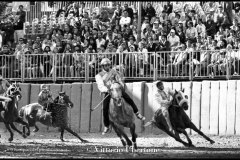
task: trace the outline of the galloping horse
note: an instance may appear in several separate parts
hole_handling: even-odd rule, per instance
[[[111,84],[110,91],[111,98],[110,102],[109,113],[110,123],[113,128],[120,139],[124,147],[125,145],[127,150],[128,148],[128,146],[132,146],[132,142],[133,142],[134,146],[134,149],[137,149],[137,146],[136,141],[137,135],[135,132],[135,126],[134,119],[135,121],[134,113],[132,109],[125,101],[122,97],[122,87],[120,83],[116,82],[115,82]],[[130,140],[127,135],[124,131],[124,127],[130,128],[130,130],[132,137],[132,141]],[[124,139],[121,137],[124,137],[126,141],[125,143]],[[126,147],[126,143],[127,141],[127,145]]]
[[[160,129],[167,133],[169,136],[173,137],[177,141],[181,143],[185,146],[191,147],[195,147],[194,146],[185,129],[188,128],[192,129],[196,132],[202,136],[212,144],[216,143],[208,137],[202,132],[193,124],[188,116],[185,112],[184,110],[187,110],[189,106],[187,101],[188,97],[187,95],[184,95],[184,90],[180,91],[175,91],[175,93],[173,97],[172,104],[169,108],[170,121],[171,121],[173,128],[175,132],[175,136],[171,131],[170,133],[169,128],[165,119],[163,116],[161,109],[158,109],[155,113],[152,120],[148,122],[144,125],[145,127],[151,124],[155,125],[156,126]],[[179,136],[179,133],[183,133],[186,137],[189,143],[183,142]]]
[[[8,88],[6,92],[6,99],[9,101],[5,102],[1,102],[0,105],[0,118],[2,122],[4,122],[5,125],[7,129],[10,133],[10,138],[7,140],[11,142],[13,139],[13,135],[14,135],[10,128],[10,125],[12,129],[16,131],[20,134],[25,138],[30,135],[30,130],[28,124],[29,123],[24,122],[22,118],[18,116],[18,111],[17,107],[16,102],[20,100],[22,96],[21,95],[20,90],[21,92],[21,89],[17,83],[13,84],[11,84]],[[19,131],[15,126],[13,122],[15,122],[19,123],[23,125],[23,132]],[[29,128],[28,129],[28,131],[25,135],[25,127]],[[3,99],[5,99],[4,96]]]
[[[78,134],[71,130],[68,126],[67,107],[73,108],[73,104],[70,100],[69,96],[66,95],[65,92],[59,92],[59,95],[55,98],[53,103],[50,103],[47,109],[47,111],[44,110],[44,107],[37,103],[33,103],[25,106],[20,109],[19,111],[19,115],[27,119],[29,126],[35,126],[35,128],[34,132],[38,132],[38,127],[36,126],[36,122],[39,122],[45,125],[52,127],[59,127],[61,131],[61,135],[60,137],[61,141],[65,141],[63,139],[64,130],[66,130],[78,138],[83,142],[88,142],[80,137]]]

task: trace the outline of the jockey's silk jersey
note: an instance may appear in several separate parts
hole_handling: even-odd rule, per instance
[[[49,99],[48,96],[51,96],[52,99],[52,95],[49,91],[48,93],[43,92],[43,90],[39,93],[38,98],[38,103],[41,105],[45,107],[47,107],[48,103],[49,103]]]
[[[108,92],[108,90],[113,82],[116,81],[123,85],[124,85],[123,80],[123,75],[119,72],[114,69],[112,69],[108,72],[104,70],[103,70],[96,75],[95,77],[98,88],[100,91],[101,92]]]
[[[171,101],[174,94],[174,91],[169,88],[164,88],[164,90],[162,91],[158,89],[156,93],[155,94],[155,99],[158,103],[159,104],[160,104],[162,108],[168,108],[170,105],[170,101]]]

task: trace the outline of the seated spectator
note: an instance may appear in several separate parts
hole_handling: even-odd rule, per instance
[[[206,26],[206,30],[207,36],[209,36],[214,37],[214,36],[216,32],[216,27],[214,22],[211,16],[209,15],[208,14],[207,19],[205,26]]]
[[[194,43],[196,42],[196,38],[198,35],[197,29],[194,27],[193,28],[193,23],[194,22],[190,21],[188,23],[188,29],[186,31],[186,38],[189,39]]]
[[[217,74],[217,69],[219,62],[218,62],[220,54],[219,51],[212,51],[211,54],[210,64],[207,66],[207,75],[212,78],[216,76]]]
[[[199,64],[196,64],[195,75],[196,77],[200,75],[204,76],[206,76],[207,71],[206,73],[207,66],[210,64],[210,52],[206,51],[206,49],[207,49],[205,45],[202,45],[201,48],[200,54],[201,52]],[[201,73],[202,69],[203,71],[203,75]]]

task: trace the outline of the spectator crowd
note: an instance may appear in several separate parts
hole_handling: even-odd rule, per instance
[[[153,70],[154,52],[156,52],[158,61],[157,66],[166,68],[168,75],[175,76],[180,76],[189,75],[189,67],[193,68],[194,76],[208,76],[212,77],[222,74],[238,75],[240,71],[240,57],[239,53],[240,45],[240,3],[226,2],[169,2],[160,8],[160,13],[149,3],[142,9],[140,35],[140,40],[138,34],[138,14],[136,9],[132,8],[126,4],[123,6],[117,3],[112,16],[106,10],[96,9],[90,12],[86,10],[85,3],[71,3],[48,16],[44,15],[41,20],[35,19],[32,23],[32,36],[28,36],[17,38],[11,35],[14,31],[9,32],[9,27],[1,26],[1,33],[0,39],[1,55],[14,55],[16,59],[4,60],[0,60],[0,68],[13,67],[7,66],[8,61],[14,64],[16,70],[23,59],[19,57],[23,54],[29,54],[25,60],[26,75],[31,77],[42,76],[46,77],[53,75],[53,67],[57,68],[58,73],[62,76],[73,77],[83,76],[85,72],[85,63],[88,62],[89,67],[94,70],[94,66],[100,62],[102,57],[108,57],[117,64],[120,57],[116,55],[115,57],[107,53],[124,53],[123,61],[125,68],[135,72],[137,68],[142,68],[145,70]],[[29,22],[25,22],[24,19],[20,21],[25,23],[25,33],[29,33],[30,27]],[[34,34],[39,28],[43,34],[39,35]],[[54,63],[51,57],[54,53],[57,57]],[[87,58],[85,53],[96,53],[94,54],[89,54]],[[31,54],[36,54],[39,56],[31,56]],[[139,71],[139,74],[144,74],[144,72]],[[137,54],[126,54],[135,52]],[[92,73],[96,74],[97,70]],[[97,55],[103,53],[101,56]]]

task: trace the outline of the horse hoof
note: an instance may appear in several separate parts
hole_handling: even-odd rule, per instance
[[[63,139],[60,140],[63,142],[65,142],[65,140]]]
[[[189,147],[196,147],[192,144],[189,144]]]
[[[134,147],[134,149],[137,150],[137,146],[135,142]]]
[[[30,132],[28,132],[27,131],[26,136],[30,136]]]
[[[85,140],[81,140],[82,143],[89,143],[89,141]]]
[[[37,132],[38,130],[39,129],[34,129],[33,132]]]
[[[8,141],[11,142],[13,141],[13,138],[9,138]]]
[[[21,136],[23,136],[23,138],[27,138],[27,136],[25,134]]]
[[[216,142],[212,140],[211,139],[210,143],[213,144]]]

